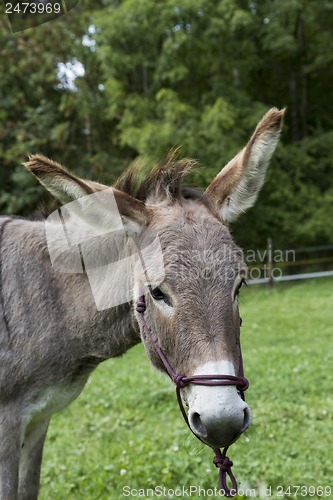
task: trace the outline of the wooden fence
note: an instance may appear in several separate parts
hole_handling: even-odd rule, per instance
[[[318,246],[284,250],[274,249],[273,241],[269,238],[267,241],[267,247],[264,251],[245,252],[245,259],[247,262],[249,270],[249,278],[246,282],[250,285],[255,284],[263,284],[267,283],[272,285],[276,282],[299,280],[313,278],[317,278],[329,276],[333,276],[333,245]]]

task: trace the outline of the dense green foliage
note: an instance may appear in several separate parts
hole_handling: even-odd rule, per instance
[[[332,486],[333,469],[332,458],[333,437],[332,430],[333,407],[330,368],[333,362],[332,343],[332,279],[324,279],[290,286],[278,285],[272,289],[255,290],[251,286],[241,290],[242,342],[245,370],[251,384],[246,396],[253,413],[253,424],[244,436],[230,448],[229,455],[234,463],[233,469],[241,488],[254,488],[258,496],[261,487],[272,486],[272,498],[277,498],[277,486]],[[212,463],[212,451],[200,443],[188,430],[177,405],[174,389],[164,376],[154,375],[141,345],[127,353],[123,358],[107,361],[94,372],[86,388],[76,402],[52,420],[45,447],[42,475],[41,500],[78,500],[82,499],[117,500],[123,498],[123,487],[128,485],[132,488],[153,488],[158,485],[173,488],[194,485],[209,489],[217,486],[217,472]],[[308,496],[304,490],[296,498],[320,498],[310,490]]]
[[[333,6],[331,1],[311,2],[304,0],[158,0],[86,0],[67,15],[41,26],[15,34],[11,33],[3,15],[0,36],[0,208],[2,213],[31,213],[45,195],[34,180],[19,166],[29,153],[40,152],[63,163],[80,174],[110,183],[133,158],[141,154],[158,161],[171,146],[182,145],[182,154],[197,158],[202,165],[190,181],[204,187],[218,170],[242,147],[261,115],[271,106],[289,107],[282,142],[274,158],[259,203],[233,227],[239,242],[246,247],[253,245],[265,246],[266,236],[272,236],[276,245],[287,247],[330,242],[333,229],[332,207],[333,199],[333,183],[331,153],[333,142],[331,102],[333,70],[332,34]],[[65,64],[75,72],[80,62],[85,71],[72,82],[60,74]]]

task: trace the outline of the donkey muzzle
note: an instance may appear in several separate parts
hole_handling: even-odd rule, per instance
[[[228,446],[237,440],[242,433],[248,428],[251,422],[251,412],[249,407],[243,400],[234,386],[211,387],[207,386],[192,386],[188,393],[188,399],[189,409],[188,418],[190,427],[194,434],[211,447],[223,447]]]

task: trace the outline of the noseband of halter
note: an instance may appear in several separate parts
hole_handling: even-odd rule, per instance
[[[240,349],[240,356],[239,377],[228,375],[222,375],[218,374],[210,375],[198,375],[188,376],[176,373],[170,364],[159,346],[155,340],[152,331],[147,323],[144,315],[146,308],[145,297],[141,296],[138,300],[136,306],[136,311],[140,314],[143,324],[145,332],[151,343],[155,351],[159,357],[167,373],[176,386],[176,391],[178,404],[184,419],[192,433],[205,444],[203,440],[193,432],[190,426],[186,412],[183,403],[180,391],[189,384],[212,386],[227,386],[232,385],[236,386],[240,394],[241,398],[245,401],[244,392],[249,386],[249,382],[244,376],[242,354]],[[213,448],[215,455],[213,462],[219,470],[219,486],[222,494],[227,497],[231,497],[237,494],[237,482],[231,470],[233,464],[226,455],[228,447],[225,447],[222,452],[219,448]],[[232,486],[231,491],[227,485],[227,475],[229,476]]]

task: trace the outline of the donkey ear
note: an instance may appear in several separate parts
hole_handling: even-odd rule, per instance
[[[225,222],[231,222],[253,205],[256,200],[264,181],[265,174],[270,160],[277,145],[281,131],[285,109],[279,110],[276,108],[272,108],[265,115],[257,126],[251,138],[245,148],[230,161],[213,180],[206,190],[205,195],[209,202],[220,215]]]
[[[55,197],[62,203],[66,204],[92,194],[109,190],[114,195],[119,213],[125,225],[130,226],[133,231],[138,232],[140,228],[148,223],[148,211],[142,202],[116,189],[91,181],[84,180],[74,175],[59,164],[41,155],[34,155],[29,157],[29,161],[24,164],[27,169],[36,176],[40,183]],[[94,196],[86,203],[83,212],[87,214],[87,222],[93,225],[93,219],[100,224],[109,224],[111,215],[107,210],[107,204],[102,201],[106,199],[105,195],[100,197]]]

